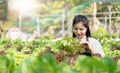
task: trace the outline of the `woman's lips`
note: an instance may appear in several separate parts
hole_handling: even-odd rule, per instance
[[[77,36],[82,36],[79,34],[77,34]]]

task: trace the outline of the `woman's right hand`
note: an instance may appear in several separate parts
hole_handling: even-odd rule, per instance
[[[96,52],[90,45],[88,41],[83,40],[79,43],[82,44],[85,48],[85,50],[91,52],[92,55],[98,57],[100,57],[101,59],[101,57],[100,53],[96,53]]]
[[[84,40],[81,40],[80,43],[81,44],[85,47],[85,50],[91,52],[92,51],[92,47],[91,47],[89,42]]]

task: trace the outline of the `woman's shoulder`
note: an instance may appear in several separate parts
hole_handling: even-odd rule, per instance
[[[97,42],[95,43],[99,42],[97,39],[90,37],[87,39],[91,42]]]

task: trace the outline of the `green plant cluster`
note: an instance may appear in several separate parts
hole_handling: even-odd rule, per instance
[[[100,40],[104,39],[108,39],[113,38],[113,39],[118,38],[117,34],[112,34],[112,36],[109,36],[111,35],[102,28],[100,26],[97,31],[94,33],[92,33],[92,37],[93,37]]]
[[[0,56],[0,73],[120,73],[120,59],[116,64],[115,62],[112,58],[108,57],[100,58],[102,59],[94,57],[80,56],[79,57],[77,60],[75,65],[74,66],[70,65],[67,64],[63,62],[64,63],[57,64],[55,59],[53,55],[51,54],[46,54],[42,56],[30,56],[26,58],[24,58],[24,60],[19,64],[21,65],[15,66],[15,60],[13,58],[4,56]]]
[[[84,46],[80,44],[80,41],[75,39],[76,38],[66,37],[61,40],[60,41],[61,46],[62,46],[61,50],[63,50],[67,52],[67,54],[77,54],[75,53],[82,54],[84,52],[85,52]]]

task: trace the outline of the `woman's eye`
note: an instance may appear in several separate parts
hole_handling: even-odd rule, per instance
[[[75,28],[73,29],[77,31],[78,30],[83,31],[85,29],[81,28]]]
[[[78,30],[76,27],[75,30]]]
[[[84,29],[79,29],[82,31]]]
[[[73,29],[77,30],[79,29],[75,28]]]

